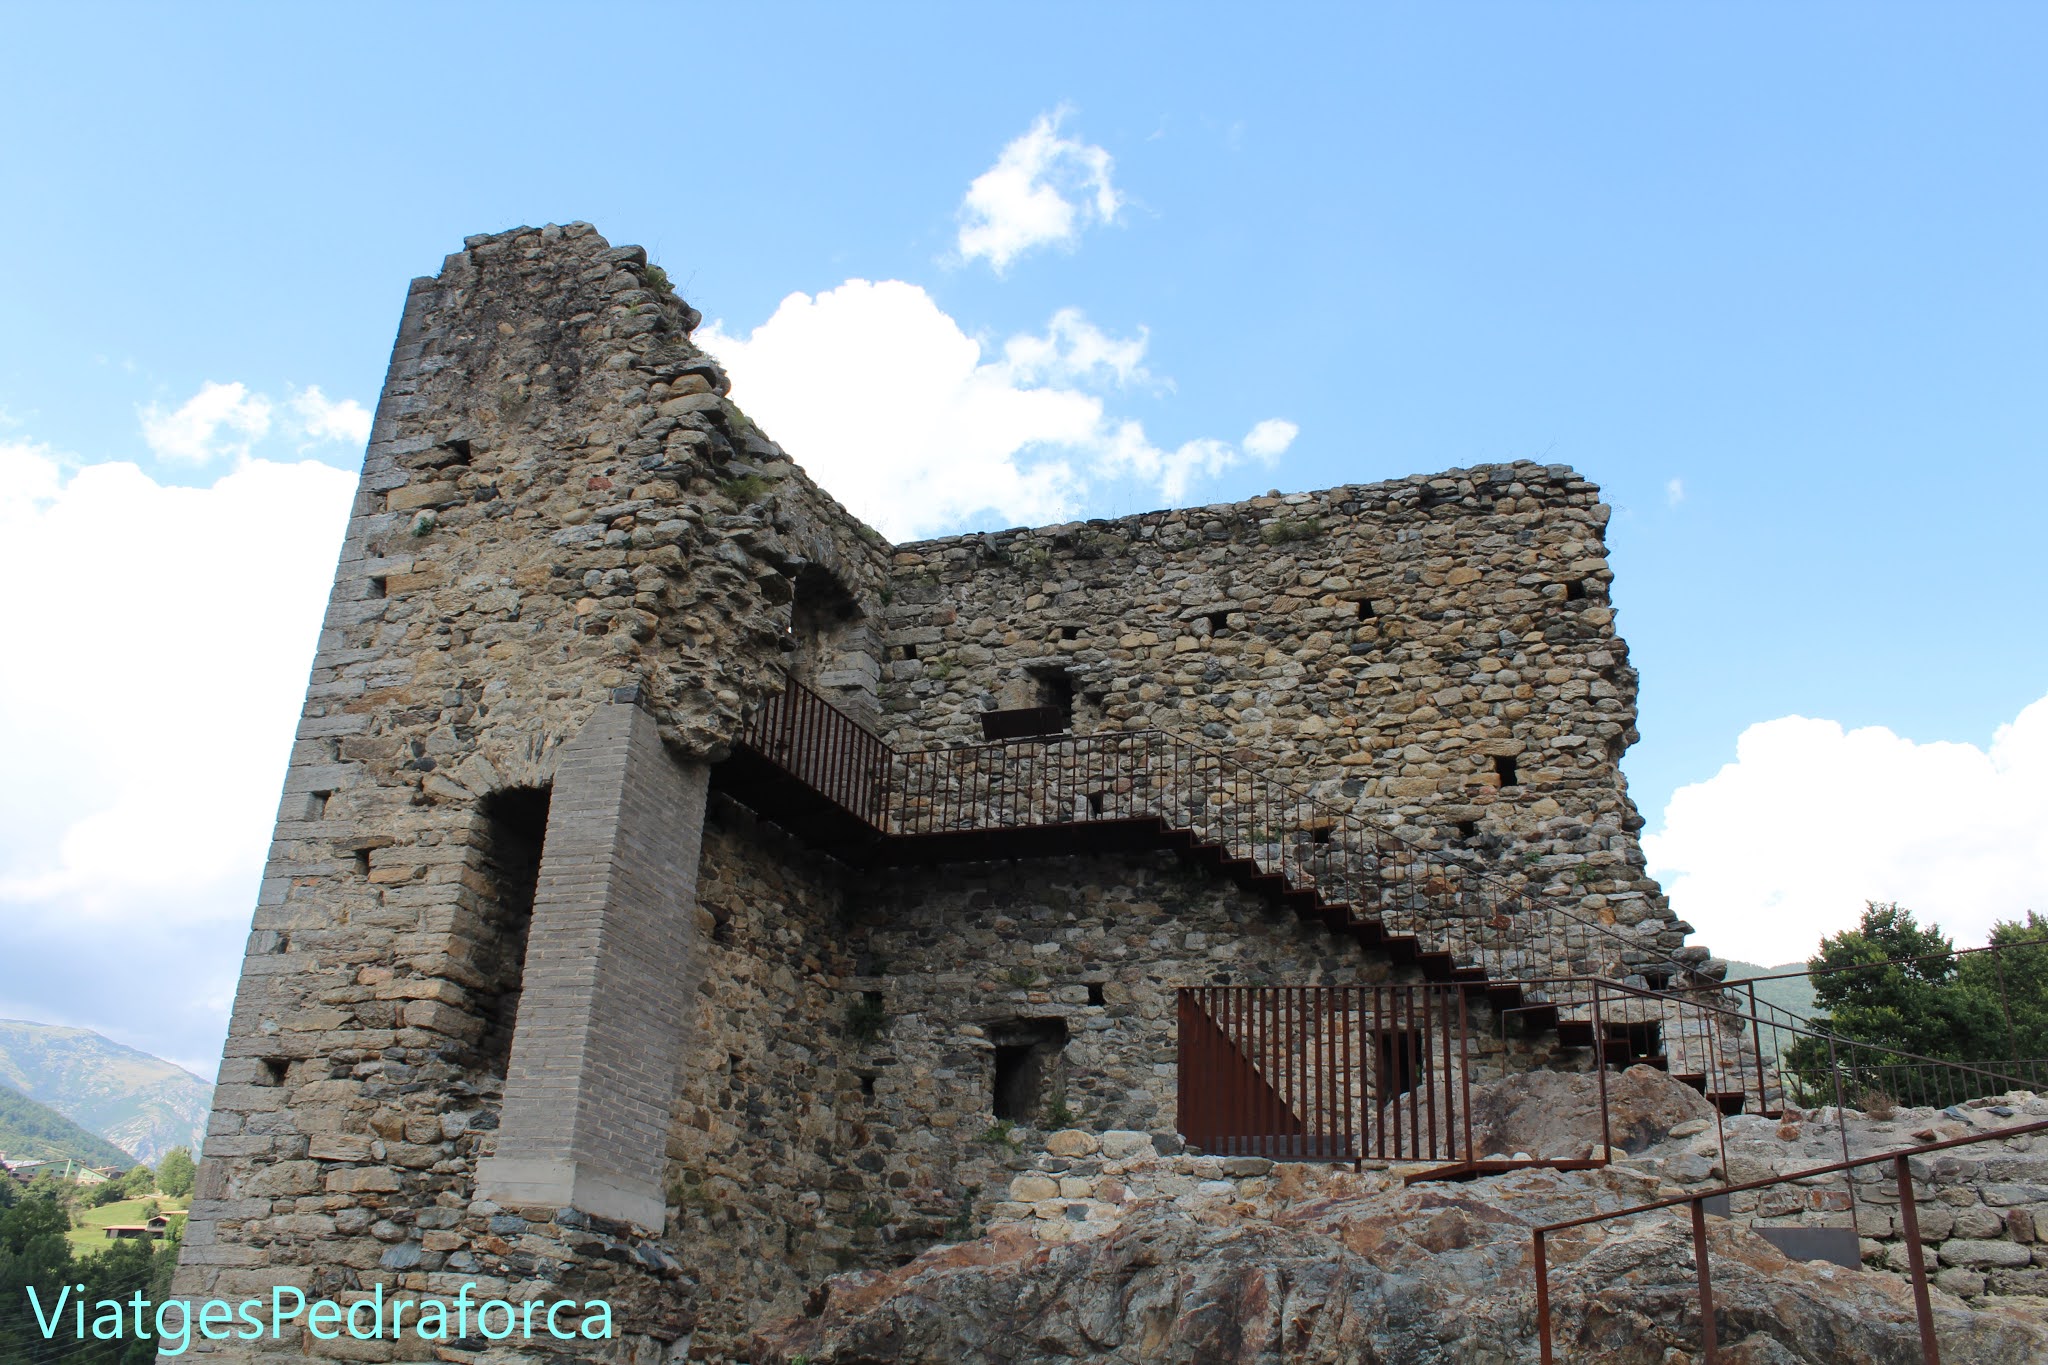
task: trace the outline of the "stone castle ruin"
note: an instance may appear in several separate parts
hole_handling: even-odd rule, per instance
[[[1567,467],[1519,462],[1216,506],[892,545],[845,510],[733,404],[719,364],[690,342],[699,318],[643,253],[578,224],[473,237],[406,301],[312,671],[238,992],[176,1293],[237,1300],[292,1283],[315,1295],[481,1292],[610,1300],[622,1335],[603,1358],[638,1361],[739,1355],[761,1321],[798,1312],[834,1272],[889,1268],[1019,1213],[1019,1180],[1065,1183],[1018,1153],[1019,1134],[1081,1129],[1074,1153],[1136,1149],[1470,1164],[1468,1079],[1540,1069],[1589,1072],[1603,1047],[1732,1084],[1697,1086],[1731,1112],[1765,1081],[1737,1038],[1699,1061],[1644,1015],[1595,1028],[1577,1001],[1528,983],[1593,975],[1653,990],[1719,975],[1646,873],[1620,759],[1636,735],[1636,676],[1613,626],[1599,490]],[[351,1359],[417,1359],[389,1343],[347,1343]],[[268,1339],[233,1351],[327,1349]]]

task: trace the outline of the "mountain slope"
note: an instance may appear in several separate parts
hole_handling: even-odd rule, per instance
[[[0,1019],[0,1085],[8,1086],[119,1146],[134,1158],[154,1164],[172,1147],[187,1146],[196,1156],[202,1143],[212,1091],[205,1081],[173,1064],[136,1049],[117,1044],[89,1030]]]
[[[1773,1018],[1788,1024],[1794,1021],[1786,1014],[1777,1014],[1764,1007],[1773,1005],[1801,1019],[1810,1019],[1817,1010],[1815,990],[1811,979],[1802,974],[1762,983],[1756,986],[1755,993],[1765,1025],[1761,1032],[1762,1051],[1768,1057],[1775,1058],[1782,1046],[1788,1046],[1793,1036],[1779,1033],[1768,1026]],[[1805,972],[1805,962],[1769,967],[1731,960],[1726,979],[1733,981],[1742,978]],[[1739,1006],[1746,1008],[1746,994],[1740,992],[1734,997]]]
[[[116,1145],[84,1129],[61,1114],[4,1086],[0,1086],[0,1151],[11,1160],[36,1159],[61,1161],[68,1157],[86,1165],[131,1167],[136,1159]]]

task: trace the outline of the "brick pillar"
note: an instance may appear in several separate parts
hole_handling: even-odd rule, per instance
[[[478,1194],[501,1204],[570,1207],[658,1230],[663,1226],[665,1145],[689,1006],[689,960],[708,767],[678,763],[663,746],[653,720],[636,705],[616,703],[600,708],[558,757],[495,1155],[478,1168]]]

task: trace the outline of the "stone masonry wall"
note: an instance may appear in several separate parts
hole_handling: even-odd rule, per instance
[[[670,1340],[689,1328],[684,1305],[646,1289],[680,1273],[673,1265],[606,1256],[593,1231],[555,1224],[555,1211],[481,1209],[473,1199],[476,1162],[490,1154],[504,1084],[504,1025],[517,1005],[517,910],[503,885],[516,857],[487,808],[493,797],[548,787],[557,751],[612,697],[637,695],[678,757],[716,761],[745,709],[774,686],[800,584],[828,580],[860,616],[878,618],[887,547],[809,482],[725,397],[726,377],[687,337],[698,319],[634,247],[613,248],[585,224],[471,238],[435,278],[415,280],[407,299],[310,680],[235,1005],[177,1287],[180,1295],[238,1298],[284,1283],[342,1297],[368,1289],[451,1293],[466,1275],[500,1276],[526,1294],[592,1264],[637,1316],[627,1330]]]
[[[1567,468],[1522,462],[1217,506],[899,545],[894,557],[883,703],[890,740],[900,747],[979,741],[983,710],[1035,705],[1042,677],[1059,672],[1073,689],[1076,732],[1165,729],[1235,755],[1394,829],[1406,841],[1569,896],[1589,919],[1635,934],[1649,953],[1678,954],[1690,928],[1674,921],[1657,883],[1647,876],[1619,758],[1636,736],[1636,676],[1613,625],[1603,533],[1609,514],[1594,485]]]

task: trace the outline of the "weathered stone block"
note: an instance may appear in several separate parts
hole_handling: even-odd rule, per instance
[[[2008,1269],[2032,1265],[2032,1255],[2027,1247],[2009,1241],[1972,1239],[1952,1239],[1941,1244],[1939,1254],[1942,1265],[1978,1269],[2001,1268]]]

